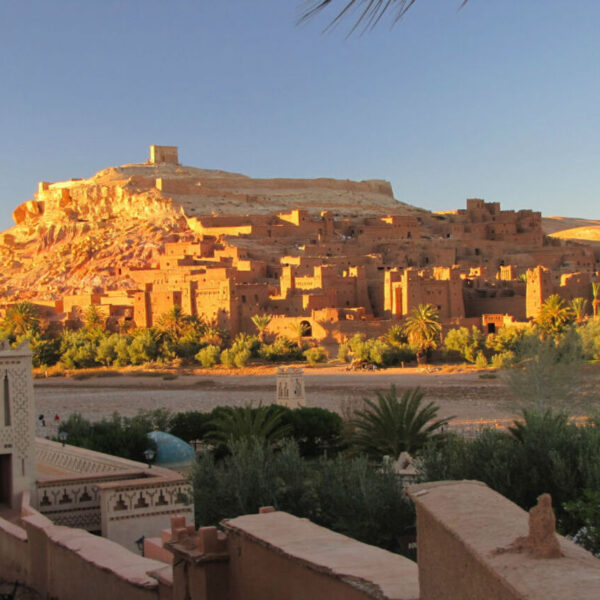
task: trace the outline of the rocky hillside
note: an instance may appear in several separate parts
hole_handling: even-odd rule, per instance
[[[41,182],[33,200],[22,203],[12,214],[16,225],[0,235],[0,296],[4,302],[20,298],[56,299],[79,289],[101,286],[106,289],[127,287],[131,283],[115,276],[120,266],[149,268],[167,241],[193,239],[193,221],[203,216],[265,214],[304,208],[314,213],[327,208],[339,215],[363,217],[370,214],[421,214],[425,212],[394,200],[390,183],[377,180],[356,182],[330,179],[254,179],[240,174],[201,169],[172,164],[151,164],[147,163],[108,168],[90,178],[54,183]]]

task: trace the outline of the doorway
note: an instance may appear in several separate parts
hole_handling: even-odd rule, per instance
[[[8,454],[2,454],[0,457],[0,504],[11,505],[12,487],[12,475],[11,462],[12,455]]]

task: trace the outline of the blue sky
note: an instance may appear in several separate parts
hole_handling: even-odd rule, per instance
[[[329,35],[321,34],[330,17],[326,14],[300,27],[295,24],[302,0],[231,0],[224,2],[193,0],[21,0],[0,2],[0,229],[11,225],[11,210],[34,194],[37,181],[87,177],[107,166],[146,160],[148,144],[178,145],[183,164],[241,172],[256,177],[331,177],[355,179],[378,178],[391,180],[397,199],[433,210],[460,208],[468,196],[501,202],[504,208],[534,208],[544,213],[600,219],[600,35],[600,3],[596,0],[472,0],[459,12],[457,0],[418,0],[402,22],[390,29],[390,17],[370,33],[345,39],[351,20]]]

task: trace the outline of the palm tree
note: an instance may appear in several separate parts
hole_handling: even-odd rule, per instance
[[[365,398],[366,408],[355,412],[355,416],[350,423],[352,430],[350,435],[352,443],[356,449],[375,458],[380,458],[387,455],[397,459],[402,451],[413,453],[419,450],[431,439],[441,435],[440,429],[446,425],[452,417],[436,420],[439,407],[432,402],[423,407],[422,401],[424,393],[418,388],[405,391],[399,400],[397,396],[396,388],[393,384],[388,392],[377,392],[376,402]]]
[[[265,336],[266,330],[272,319],[271,315],[265,314],[255,314],[251,319],[253,323],[256,327],[258,331],[258,338],[261,344],[264,343]]]
[[[326,29],[330,29],[337,24],[350,13],[351,9],[355,8],[360,11],[359,16],[351,30],[350,34],[354,32],[359,26],[363,25],[363,31],[371,29],[376,25],[387,11],[396,8],[396,11],[393,22],[395,23],[400,20],[417,0],[345,0],[345,4],[333,20]],[[309,0],[305,9],[300,18],[300,23],[314,16],[333,3],[333,0]],[[460,9],[466,4],[468,0],[461,0]]]
[[[420,363],[426,362],[428,351],[434,349],[438,346],[442,329],[437,308],[430,304],[420,304],[411,310],[406,319],[405,324],[405,329],[409,342],[415,349],[417,357],[417,361]]]
[[[17,338],[30,333],[35,333],[39,330],[40,324],[39,312],[37,307],[33,304],[25,301],[14,304],[8,308],[1,328],[11,337]]]
[[[404,330],[401,325],[396,324],[392,325],[385,335],[385,340],[390,344],[396,346],[400,346],[407,342],[407,336]]]
[[[594,317],[597,317],[600,311],[600,298],[599,300],[600,292],[600,282],[592,282],[592,288],[593,304],[592,302],[593,309],[593,313]]]
[[[573,313],[571,309],[558,294],[553,294],[545,300],[536,319],[537,323],[543,332],[553,334],[560,333],[564,328],[568,324],[573,320]]]
[[[300,349],[302,348],[302,340],[307,334],[309,327],[305,321],[299,321],[291,325],[293,338],[296,339],[297,344]]]
[[[180,338],[185,328],[187,319],[180,306],[175,305],[171,310],[160,315],[157,320],[156,327],[159,331],[166,333],[174,339]]]
[[[269,406],[259,406],[255,408],[249,404],[242,407],[227,407],[214,419],[208,423],[211,430],[206,437],[209,442],[226,444],[235,441],[245,441],[256,440],[262,443],[271,445],[290,435],[292,431],[291,425],[283,423],[283,411],[278,411]]]
[[[571,300],[570,305],[570,309],[577,325],[579,325],[585,321],[586,317],[586,312],[588,301],[582,297],[578,297]]]

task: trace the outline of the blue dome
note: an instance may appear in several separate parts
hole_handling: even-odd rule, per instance
[[[152,431],[146,435],[156,443],[157,450],[157,454],[155,462],[156,466],[162,466],[167,468],[178,469],[189,467],[193,462],[195,458],[195,452],[192,446],[181,439],[168,433],[160,431]]]

